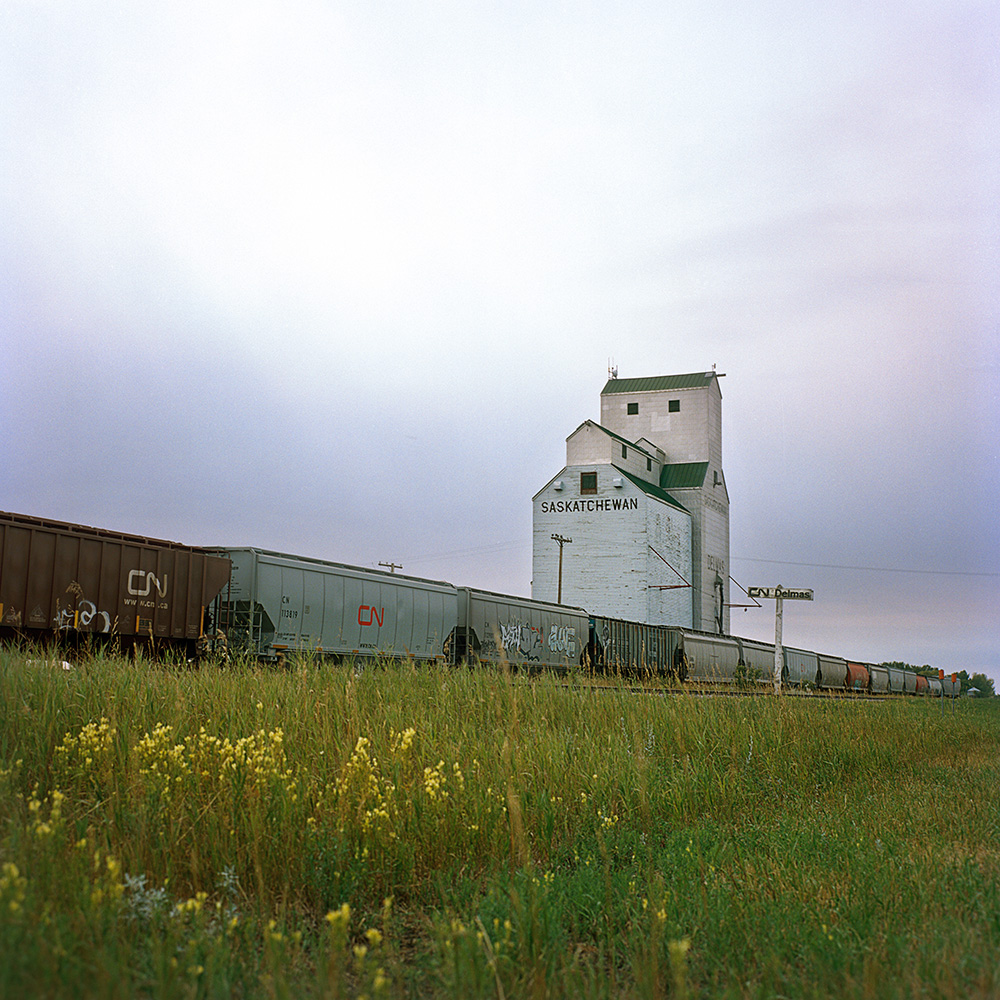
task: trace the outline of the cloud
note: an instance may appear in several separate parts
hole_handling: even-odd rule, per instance
[[[565,436],[598,409],[609,357],[625,377],[702,370],[717,362],[723,372],[725,470],[733,504],[732,557],[811,563],[825,598],[806,614],[819,644],[848,629],[872,658],[885,648],[996,665],[997,578],[891,574],[885,600],[865,572],[823,569],[829,564],[992,574],[1000,563],[994,497],[1000,484],[995,220],[997,215],[995,9],[980,2],[802,9],[782,0],[744,8],[685,3],[657,11],[597,3],[569,12],[557,3],[474,9],[461,4],[185,3],[150,9],[92,2],[9,4],[0,49],[0,127],[7,138],[0,163],[0,318],[5,379],[0,401],[0,507],[198,542],[252,543],[366,565],[387,558],[454,581],[526,594],[530,577],[530,496],[563,464]]]

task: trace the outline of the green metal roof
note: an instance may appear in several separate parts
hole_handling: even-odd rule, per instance
[[[588,420],[579,426],[589,424],[605,433],[613,439],[626,446],[639,452],[645,456],[656,459],[654,454],[641,446],[623,437],[592,420]]]
[[[674,390],[705,387],[714,378],[719,374],[714,371],[687,374],[625,379],[610,379],[602,391],[601,395],[608,394],[644,392],[666,390]]]
[[[646,494],[667,503],[681,511],[688,512],[686,508],[663,490],[654,484],[641,479],[627,472],[616,465],[612,465],[615,469]]]
[[[688,463],[665,464],[661,469],[660,486],[664,489],[677,489],[700,488],[705,483],[709,462],[692,462]]]

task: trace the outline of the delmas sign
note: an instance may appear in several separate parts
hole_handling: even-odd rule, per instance
[[[764,598],[775,599],[775,626],[774,667],[773,682],[775,695],[781,695],[783,664],[782,635],[783,601],[787,599],[796,600],[813,600],[813,591],[809,589],[787,589],[780,586],[772,588],[762,587],[748,587],[747,592],[749,599]]]
[[[775,588],[757,587],[749,587],[747,593],[750,598],[782,599],[803,600],[814,600],[814,592],[810,589],[786,589],[779,586]]]

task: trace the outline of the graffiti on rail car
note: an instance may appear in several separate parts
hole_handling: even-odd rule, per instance
[[[58,608],[54,623],[57,630],[81,629],[102,633],[110,633],[112,622],[110,614],[106,611],[99,611],[94,602],[81,598],[77,602],[75,607]]]
[[[576,627],[554,624],[549,627],[547,633],[544,625],[537,626],[516,618],[511,618],[505,623],[498,623],[496,630],[487,625],[484,648],[487,653],[502,653],[508,656],[528,661],[537,661],[545,659],[546,651],[575,656],[578,649]]]
[[[548,643],[549,651],[566,653],[573,655],[577,652],[576,628],[572,626],[562,626],[553,624],[550,629]]]

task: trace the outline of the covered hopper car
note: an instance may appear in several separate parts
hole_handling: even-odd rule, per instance
[[[783,683],[787,683],[797,687],[816,687],[819,673],[819,657],[817,653],[783,646],[784,667],[783,676]]]
[[[563,671],[580,664],[589,633],[590,619],[584,609],[468,588],[460,588],[458,592],[459,615],[456,630],[456,641],[447,651],[449,662],[458,663],[464,660],[495,665],[507,664],[524,668]]]
[[[216,602],[215,616],[226,633],[230,649],[273,660],[295,651],[331,655],[410,655],[431,659],[441,654],[442,645],[454,626],[457,614],[457,592],[450,584],[253,548],[218,549],[218,555],[231,561],[232,571]]]
[[[849,690],[866,691],[870,689],[870,669],[867,665],[855,662],[847,661],[847,674],[845,680],[845,685]]]
[[[206,628],[206,609],[229,578],[230,568],[228,559],[179,543],[0,511],[0,638],[54,636],[75,641],[86,635],[93,641],[110,641],[125,649],[157,639],[191,652]]]
[[[869,682],[870,690],[874,693],[888,693],[890,689],[889,684],[889,671],[887,667],[872,665],[869,668],[870,681]]]

